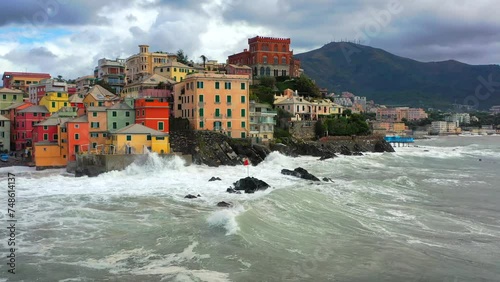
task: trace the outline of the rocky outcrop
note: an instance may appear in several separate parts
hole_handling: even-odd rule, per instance
[[[217,203],[217,207],[231,207],[232,205],[231,203],[223,201]]]
[[[201,197],[201,195],[199,194],[195,196],[196,195],[189,194],[187,195],[183,198],[191,199],[195,199]]]
[[[271,186],[270,185],[263,181],[253,177],[247,177],[239,180],[234,183],[233,182],[234,188],[234,190],[238,190],[236,191],[242,190],[246,193],[253,193],[260,190],[264,190]]]
[[[339,154],[354,156],[363,155],[364,152],[394,152],[392,146],[384,140],[382,136],[353,136],[325,137],[318,141],[304,141],[291,138],[283,138],[283,143],[270,144],[269,148],[261,145],[251,144],[250,140],[234,139],[215,131],[180,131],[170,133],[171,148],[175,152],[192,155],[194,164],[203,164],[214,167],[222,165],[242,165],[244,159],[248,159],[252,165],[256,165],[263,161],[268,154],[272,151],[277,151],[285,155],[294,157],[305,155],[318,157],[322,160],[334,158]]]
[[[209,179],[209,182],[217,181],[221,181],[221,178],[217,177],[213,177]]]
[[[306,170],[300,167],[299,167],[293,170],[283,169],[282,168],[281,174],[288,175],[308,180],[317,181],[321,181],[317,177],[311,174]]]

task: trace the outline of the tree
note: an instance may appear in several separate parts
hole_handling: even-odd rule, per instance
[[[64,80],[63,81],[63,76],[62,75],[58,75],[57,77],[57,81],[59,82],[63,82]]]
[[[202,59],[203,63],[203,67],[205,70],[207,58],[205,55],[201,55],[200,58]]]
[[[315,135],[319,138],[325,136],[326,131],[327,127],[325,123],[323,121],[319,120],[315,123]]]
[[[274,88],[276,84],[276,80],[275,77],[274,77],[268,76],[270,77],[261,77],[260,80],[260,85],[273,89]]]
[[[177,58],[177,61],[183,64],[188,65],[189,63],[189,59],[187,55],[185,55],[183,50],[181,49],[179,49],[176,54]]]
[[[296,80],[296,89],[299,93],[299,95],[311,97],[321,97],[319,89],[315,84],[310,78],[303,74]]]

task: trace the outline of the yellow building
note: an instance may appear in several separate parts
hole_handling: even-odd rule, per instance
[[[161,132],[139,124],[132,124],[110,134],[115,154],[143,154],[148,152],[146,151],[154,152],[161,154],[166,154],[170,153],[169,137],[167,133]]]
[[[67,92],[47,92],[40,100],[39,105],[45,106],[49,111],[51,114],[56,112],[60,109],[64,107],[66,107],[70,105],[69,101],[69,97]]]
[[[139,45],[139,53],[132,56],[126,59],[126,69],[127,83],[131,83],[141,79],[142,78],[153,73],[154,68],[177,60],[177,56],[174,54],[163,52],[149,52],[149,45]]]
[[[249,136],[249,88],[250,80],[247,75],[232,75],[209,73],[195,73],[187,75],[184,81],[174,85],[175,117],[187,118],[195,130],[212,130],[219,131],[231,137],[240,138],[245,138]]]
[[[154,73],[168,78],[173,80],[176,82],[180,82],[184,80],[187,74],[189,74],[195,72],[195,68],[188,66],[176,61],[170,61],[163,65],[155,67],[154,69]]]

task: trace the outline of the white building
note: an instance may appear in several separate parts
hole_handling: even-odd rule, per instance
[[[303,97],[298,95],[297,91],[294,91],[290,89],[286,89],[283,95],[274,95],[274,103],[275,107],[280,108],[290,113],[294,116],[292,119],[297,121],[304,120],[317,120],[320,116],[339,115],[343,113],[343,107],[337,104],[332,102],[328,99],[322,99],[314,101],[311,101]]]
[[[250,103],[249,113],[250,121],[249,119],[250,129],[249,136],[258,143],[264,143],[268,142],[273,139],[274,130],[274,126],[276,125],[275,117],[277,116],[277,112],[273,110],[271,106],[267,104],[257,103],[253,99]]]

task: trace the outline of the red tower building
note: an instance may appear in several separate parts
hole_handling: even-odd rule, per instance
[[[295,77],[300,75],[298,69],[300,69],[300,61],[293,58],[293,53],[290,49],[291,38],[285,38],[263,37],[258,36],[253,38],[248,39],[249,49],[244,49],[243,52],[228,56],[227,64],[246,65],[252,68],[253,75],[258,77],[263,76],[290,76]]]

